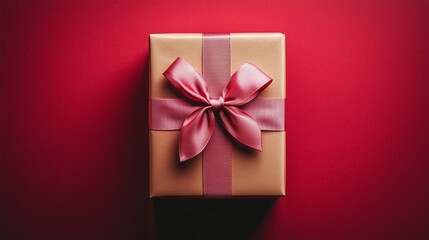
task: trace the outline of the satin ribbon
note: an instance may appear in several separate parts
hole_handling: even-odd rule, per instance
[[[226,132],[237,142],[249,148],[262,151],[261,129],[257,121],[251,116],[239,107],[249,103],[272,82],[272,79],[258,68],[250,63],[243,64],[231,77],[228,83],[223,89],[221,95],[217,98],[211,98],[205,81],[201,75],[188,63],[179,57],[170,66],[164,73],[164,75],[176,90],[185,98],[198,107],[190,115],[186,117],[181,128],[179,148],[179,156],[181,162],[191,159],[203,151],[212,136],[215,129],[216,119]]]

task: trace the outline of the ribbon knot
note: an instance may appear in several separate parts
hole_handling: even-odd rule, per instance
[[[210,98],[208,89],[205,81],[201,75],[188,63],[179,57],[174,61],[164,73],[164,75],[175,88],[188,100],[194,103],[199,107],[186,118],[181,129],[179,148],[180,161],[185,161],[196,156],[204,150],[214,132],[216,120],[213,111],[208,111],[211,109],[218,111],[219,115],[218,120],[220,125],[238,142],[252,149],[262,151],[262,147],[261,130],[256,120],[239,107],[249,103],[272,82],[272,79],[258,68],[250,63],[245,63],[231,76],[229,81],[223,90],[221,96],[217,99]]]
[[[223,108],[224,104],[224,100],[222,96],[221,96],[217,99],[211,99],[210,102],[211,105],[214,110],[218,110],[222,108]]]

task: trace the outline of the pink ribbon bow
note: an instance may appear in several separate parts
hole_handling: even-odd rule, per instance
[[[194,157],[203,151],[210,139],[215,129],[215,113],[217,116],[221,126],[236,140],[240,143],[250,148],[262,151],[262,147],[261,130],[256,120],[238,107],[246,104],[251,101],[272,82],[271,78],[254,65],[247,63],[242,65],[231,77],[228,83],[223,90],[221,96],[217,99],[210,98],[205,80],[201,76],[189,63],[179,57],[174,61],[164,73],[164,75],[177,90],[186,98],[196,105],[202,105],[198,109],[192,112],[185,120],[181,129],[179,148],[180,161],[182,162]]]

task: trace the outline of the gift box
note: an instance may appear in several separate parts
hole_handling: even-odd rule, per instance
[[[266,197],[285,196],[286,162],[285,104],[286,96],[285,59],[285,35],[280,33],[233,33],[229,34],[150,34],[149,127],[149,151],[150,197]]]

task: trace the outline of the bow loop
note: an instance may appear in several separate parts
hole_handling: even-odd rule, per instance
[[[250,102],[272,82],[272,79],[258,68],[252,64],[248,63],[245,63],[232,75],[228,83],[224,89],[222,94],[224,97],[226,105],[231,105],[240,106]]]
[[[192,101],[205,104],[210,105],[209,99],[208,90],[206,83],[200,74],[187,62],[179,57],[174,61],[164,73],[164,75],[169,81],[183,96]]]

